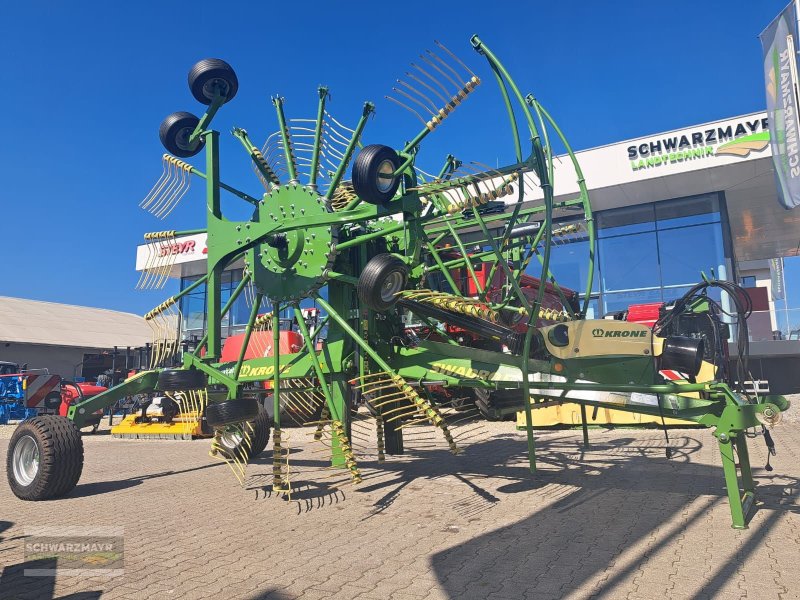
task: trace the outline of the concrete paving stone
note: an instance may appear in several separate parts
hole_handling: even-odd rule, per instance
[[[580,462],[580,432],[544,432],[538,435],[541,484],[527,473],[524,434],[503,423],[491,423],[476,444],[455,460],[443,451],[421,459],[410,442],[405,457],[389,457],[380,474],[371,462],[361,461],[366,480],[361,489],[348,486],[338,504],[321,506],[259,498],[252,490],[240,489],[224,466],[207,468],[207,442],[125,444],[102,435],[86,441],[85,477],[71,497],[45,504],[19,502],[1,485],[0,502],[13,522],[0,533],[0,598],[9,588],[39,599],[48,588],[21,575],[22,543],[9,538],[23,535],[25,526],[51,524],[107,524],[125,527],[125,575],[114,581],[58,577],[54,588],[58,597],[98,588],[111,598],[229,598],[289,600],[296,598],[431,598],[604,598],[647,597],[647,588],[669,599],[702,594],[733,598],[763,592],[787,599],[800,587],[800,460],[800,436],[792,430],[782,429],[776,475],[756,469],[764,503],[746,532],[731,530],[718,453],[708,430],[672,431],[673,445],[686,451],[684,463],[663,460],[663,439],[653,431],[592,431],[593,446]],[[172,518],[142,521],[136,513],[118,510],[129,504],[158,506]],[[303,480],[324,488],[332,471],[320,471],[311,458],[301,470]],[[270,479],[269,452],[249,467],[250,483]],[[765,458],[759,444],[751,444],[754,465]],[[301,440],[296,459],[312,456]],[[135,486],[114,487],[114,482],[139,478]],[[0,465],[5,461],[6,443],[0,441]],[[498,500],[487,505],[487,493]]]

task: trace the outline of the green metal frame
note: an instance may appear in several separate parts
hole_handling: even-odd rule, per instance
[[[325,195],[317,193],[317,175],[327,88],[320,88],[309,183],[300,185],[282,98],[273,98],[290,182],[282,187],[242,128],[233,132],[272,189],[259,200],[220,181],[219,133],[209,127],[224,99],[216,97],[191,138],[205,140],[206,172],[190,171],[206,180],[206,230],[208,236],[207,313],[208,333],[194,353],[185,353],[182,366],[205,371],[211,384],[225,385],[228,399],[241,398],[243,384],[272,379],[276,427],[280,427],[280,383],[286,379],[315,377],[331,415],[349,431],[349,379],[367,374],[369,367],[397,373],[409,382],[434,381],[446,386],[520,390],[525,419],[531,472],[537,468],[532,413],[538,399],[564,400],[567,391],[597,391],[662,394],[666,405],[662,413],[713,428],[720,448],[734,527],[745,527],[755,494],[744,432],[758,425],[757,414],[785,410],[785,399],[768,395],[752,405],[719,382],[692,384],[655,384],[654,358],[624,356],[543,361],[531,359],[530,350],[544,299],[544,284],[532,301],[520,290],[517,280],[534,254],[541,266],[541,280],[557,284],[549,265],[554,211],[573,206],[582,210],[589,243],[588,270],[582,307],[575,317],[585,319],[594,276],[594,227],[588,192],[575,155],[549,113],[530,95],[524,96],[499,60],[476,35],[471,38],[472,47],[486,58],[498,84],[510,122],[517,163],[485,173],[457,174],[459,163],[450,155],[436,180],[421,182],[414,164],[418,147],[430,131],[426,128],[399,152],[403,162],[396,174],[404,179],[397,197],[387,205],[370,205],[357,198],[337,212],[327,208],[347,169],[374,105],[366,103]],[[452,340],[422,343],[416,349],[397,346],[383,332],[372,311],[360,310],[354,288],[369,245],[381,239],[392,240],[394,251],[409,264],[413,285],[429,274],[439,273],[455,288],[450,269],[465,268],[484,299],[485,295],[476,275],[473,264],[492,263],[489,280],[499,266],[512,286],[509,295],[493,308],[527,313],[527,328],[521,356],[461,347]],[[488,176],[505,181],[525,171],[535,174],[544,199],[534,205],[525,198],[525,184],[519,184],[510,215],[484,215],[473,205],[469,225],[484,233],[489,249],[470,255],[458,232],[467,223],[463,215],[445,211],[445,190],[480,191]],[[257,292],[245,333],[245,342],[236,362],[221,363],[221,322],[237,296],[252,282]],[[90,413],[128,395],[156,389],[158,371],[149,371],[71,408],[69,416],[80,427]],[[579,198],[557,203],[553,199],[553,156],[547,132],[548,127],[561,139],[578,176]],[[274,356],[244,360],[245,349],[264,299],[272,305]],[[302,298],[314,298],[330,320],[329,333],[321,352],[303,321],[299,303]],[[281,307],[292,310],[305,346],[296,354],[280,356],[278,318]],[[226,266],[243,255],[251,270],[224,307],[221,303],[221,275]],[[228,220],[221,210],[220,195],[224,190],[256,207],[252,220]],[[659,416],[663,410],[647,405],[568,399],[580,404],[586,444],[586,406],[601,407]],[[512,240],[510,223],[542,221],[536,236],[524,243]],[[620,370],[633,363],[650,377],[623,384]],[[332,464],[345,466],[345,452],[334,435]],[[461,257],[454,259],[442,256],[442,242],[452,240]],[[532,381],[532,373],[566,375],[566,381]],[[527,124],[530,153],[525,157],[518,123]],[[499,239],[490,234],[490,227],[507,225]],[[598,382],[578,383],[588,369]],[[392,215],[402,215],[400,223],[381,219]],[[327,300],[318,290],[327,287]],[[430,207],[421,201],[426,194]]]

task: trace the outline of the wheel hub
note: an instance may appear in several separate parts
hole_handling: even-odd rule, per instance
[[[243,442],[243,436],[240,429],[233,427],[228,427],[220,433],[219,439],[221,444],[231,451],[236,448]]]
[[[324,198],[312,189],[298,185],[285,185],[266,193],[258,211],[258,220],[263,223],[277,223],[279,228],[248,253],[245,261],[248,268],[253,271],[256,288],[273,300],[294,301],[310,295],[324,284],[335,257],[335,243],[338,238],[338,226],[314,225],[315,221],[331,212]],[[297,226],[302,221],[308,222],[306,226]]]
[[[31,484],[37,475],[39,467],[39,450],[33,437],[26,435],[19,440],[14,449],[12,460],[12,467],[15,480],[22,486],[27,486]]]

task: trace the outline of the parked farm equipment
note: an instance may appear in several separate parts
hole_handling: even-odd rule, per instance
[[[29,369],[26,364],[21,367],[16,363],[0,361],[0,424],[6,424],[11,420],[23,421],[38,415],[49,414],[67,415],[68,407],[73,403],[104,392],[108,388],[85,382],[77,382],[67,381],[58,375],[50,374],[47,369]],[[97,411],[85,420],[83,426],[91,426],[96,432],[103,409]]]
[[[715,378],[714,366],[703,361],[703,341],[628,322],[586,319],[593,278],[594,221],[581,169],[556,123],[533,95],[523,95],[502,64],[477,36],[471,37],[472,48],[487,61],[509,119],[514,161],[497,168],[447,157],[435,173],[421,169],[421,144],[482,86],[481,78],[441,44],[425,54],[387,98],[419,117],[423,128],[400,148],[375,144],[361,147],[362,134],[375,106],[365,102],[356,127],[347,128],[328,113],[329,90],[321,86],[315,119],[286,119],[283,97],[272,98],[279,129],[259,149],[241,127],[232,130],[265,190],[253,196],[221,180],[219,133],[210,127],[218,110],[238,93],[238,79],[229,64],[213,58],[198,62],[188,74],[191,93],[208,108],[200,118],[186,112],[173,113],[162,122],[159,135],[166,149],[162,175],[141,205],[161,219],[169,215],[195,178],[206,181],[206,228],[148,233],[149,258],[138,287],[162,288],[171,270],[175,239],[205,231],[208,235],[208,273],[145,315],[156,333],[152,366],[110,390],[69,407],[68,420],[80,427],[92,412],[124,396],[156,390],[175,399],[185,410],[202,410],[214,432],[212,451],[241,471],[253,448],[265,439],[253,426],[264,414],[252,385],[271,379],[273,431],[273,490],[289,491],[281,397],[298,393],[320,404],[316,433],[330,442],[332,465],[348,469],[355,483],[362,479],[351,439],[351,408],[356,394],[365,400],[375,417],[378,453],[402,453],[404,429],[425,422],[437,429],[454,455],[460,450],[431,389],[471,389],[484,399],[494,394],[513,399],[503,410],[525,412],[531,472],[536,469],[531,409],[567,399],[582,405],[681,418],[713,428],[720,449],[734,527],[745,527],[755,496],[745,434],[747,428],[774,424],[789,404],[780,396],[748,398]],[[8,472],[16,495],[35,500],[66,494],[78,481],[83,461],[80,437],[63,417],[37,417],[17,430],[9,447]],[[208,332],[194,352],[184,352],[181,368],[156,368],[160,361],[180,350],[173,319],[180,297],[206,284]],[[588,273],[583,289],[576,293],[561,286],[549,263],[553,245],[586,238]],[[252,308],[237,357],[222,355],[222,322],[242,292]],[[573,200],[553,201],[553,139],[566,148],[581,192]],[[273,348],[280,347],[280,314],[290,313],[303,344],[295,352],[247,357],[251,337],[271,339]],[[222,303],[221,278],[224,267],[241,258],[245,265],[243,280]],[[221,193],[229,193],[252,207],[250,220],[227,219],[221,208]],[[323,321],[312,333],[304,320],[300,304],[311,300],[323,311]],[[410,313],[436,334],[425,339],[410,334],[402,318]],[[712,280],[693,289],[681,311],[716,285]],[[683,373],[681,381],[663,381],[658,372],[667,369]],[[205,151],[205,170],[183,161]],[[328,333],[320,350],[318,338],[323,325]],[[458,340],[459,332],[469,335],[470,345]]]

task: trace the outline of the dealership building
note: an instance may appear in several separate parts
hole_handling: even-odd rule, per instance
[[[95,380],[99,374],[111,368],[122,370],[127,360],[119,356],[126,350],[144,346],[152,341],[152,330],[139,315],[111,310],[0,296],[0,361],[26,366],[33,373],[45,373],[69,380]]]
[[[745,287],[755,310],[749,320],[751,367],[752,379],[768,381],[773,394],[800,390],[800,370],[792,367],[800,356],[800,310],[786,310],[788,295],[798,296],[800,289],[787,289],[783,274],[783,257],[797,256],[800,239],[800,210],[785,210],[778,201],[766,113],[760,112],[651,135],[576,152],[590,195],[596,225],[595,276],[588,317],[600,318],[639,303],[666,302],[676,299],[701,280],[702,274],[736,282]],[[551,269],[560,284],[582,290],[588,269],[588,240],[579,238],[553,247]],[[206,273],[205,233],[176,239],[179,249],[171,274],[184,288]],[[201,285],[182,298],[183,337],[202,336],[205,328],[205,288]],[[576,175],[569,158],[555,160],[555,201],[569,200],[580,195]],[[238,298],[223,325],[223,337],[243,330],[250,312],[243,297]],[[242,277],[243,263],[233,263],[223,275],[223,304]],[[147,246],[137,248],[137,271],[147,264]]]

